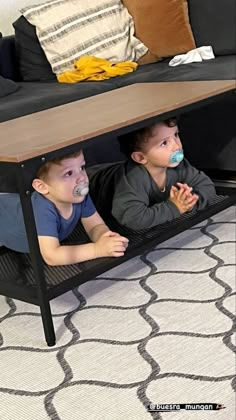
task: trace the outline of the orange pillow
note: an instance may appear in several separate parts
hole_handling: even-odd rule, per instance
[[[131,16],[133,17],[135,26],[135,36],[143,42],[149,49],[148,53],[140,59],[140,64],[144,64],[156,61],[162,58],[173,56],[187,52],[192,49],[196,48],[195,42],[189,21],[188,8],[187,0],[123,0],[123,3],[127,8]]]

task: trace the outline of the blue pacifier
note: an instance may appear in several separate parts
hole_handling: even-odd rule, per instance
[[[73,195],[74,197],[83,196],[87,195],[89,191],[89,184],[87,183],[83,184],[81,184],[76,186],[73,190]]]
[[[181,162],[183,160],[184,156],[183,150],[178,150],[180,151],[177,151],[171,154],[170,158],[169,159],[169,163],[171,163],[172,164]]]

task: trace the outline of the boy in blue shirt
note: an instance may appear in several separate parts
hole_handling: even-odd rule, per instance
[[[48,265],[61,265],[72,264],[101,257],[111,256],[116,257],[123,256],[128,244],[128,239],[114,232],[110,231],[96,210],[88,193],[89,189],[88,179],[85,169],[84,153],[80,151],[48,162],[41,167],[32,183],[34,190],[32,197],[32,202],[40,250],[43,258]],[[0,194],[0,243],[9,248],[19,252],[29,252],[28,245],[19,194]],[[71,234],[79,220],[93,243],[79,245],[60,245],[62,241]]]

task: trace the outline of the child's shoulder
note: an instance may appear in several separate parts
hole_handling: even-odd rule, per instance
[[[32,204],[34,211],[38,213],[42,212],[49,212],[58,213],[56,207],[53,202],[48,199],[43,195],[35,191],[32,194],[31,198]]]
[[[145,188],[150,185],[152,178],[151,176],[144,166],[136,163],[135,162],[130,160],[126,162],[125,167],[123,178],[124,178],[125,182],[128,181],[129,185],[136,189],[139,189],[143,187]]]
[[[134,174],[141,177],[142,176],[146,175],[145,174],[149,175],[147,171],[143,165],[137,163],[132,160],[126,160],[128,161],[124,162],[124,173],[125,175],[129,175],[133,176]]]
[[[41,194],[36,191],[34,191],[31,196],[32,203],[38,205],[42,205],[43,207],[43,205],[47,206],[52,204],[50,200],[48,200],[45,196]]]

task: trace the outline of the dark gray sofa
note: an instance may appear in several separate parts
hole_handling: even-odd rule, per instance
[[[197,46],[212,45],[216,59],[174,67],[169,67],[170,58],[151,64],[142,65],[133,73],[99,82],[82,82],[75,84],[61,84],[57,82],[50,69],[41,47],[37,45],[38,51],[34,50],[36,34],[34,27],[19,19],[14,24],[16,36],[4,37],[0,40],[0,76],[16,81],[15,92],[0,98],[0,123],[8,120],[88,97],[134,83],[145,82],[151,82],[213,80],[236,80],[236,43],[235,0],[188,0],[190,21],[195,41]],[[230,171],[236,171],[236,121],[235,117],[236,101],[236,96],[232,95],[228,100],[210,105],[182,116],[180,120],[180,127],[186,155],[194,165],[202,169],[216,169]],[[104,151],[96,153],[88,152],[89,163],[93,164],[102,161],[113,161],[120,158],[118,148],[104,143]],[[33,58],[34,66],[29,68],[28,57]]]

